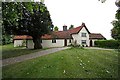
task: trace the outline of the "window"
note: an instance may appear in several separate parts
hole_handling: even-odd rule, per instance
[[[82,37],[86,37],[86,33],[82,33]]]
[[[81,40],[82,44],[86,44],[86,40],[82,40],[82,42]]]
[[[71,43],[71,39],[69,39],[69,43]]]
[[[52,43],[56,43],[56,39],[52,39]]]

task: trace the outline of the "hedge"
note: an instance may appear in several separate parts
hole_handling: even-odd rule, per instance
[[[95,46],[105,48],[109,48],[118,49],[119,45],[119,42],[116,40],[97,40],[99,41],[95,41]]]

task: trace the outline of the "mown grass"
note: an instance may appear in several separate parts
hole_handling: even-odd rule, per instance
[[[110,50],[101,50],[83,49],[75,48],[71,48],[66,50],[61,51],[51,54],[39,57],[35,59],[33,59],[18,63],[10,65],[3,67],[3,72],[2,70],[3,78],[117,78],[118,76],[118,65],[119,67],[118,60],[118,52]]]
[[[22,55],[33,53],[38,51],[47,49],[49,48],[39,49],[36,50],[32,49],[27,49],[24,47],[14,47],[13,43],[12,43],[10,44],[9,44],[1,46],[0,47],[3,47],[1,48],[2,52],[2,59],[11,58],[12,57],[16,57]]]

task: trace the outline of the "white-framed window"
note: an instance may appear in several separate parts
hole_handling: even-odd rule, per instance
[[[81,35],[82,37],[86,37],[86,33],[82,33]]]
[[[52,43],[56,43],[56,39],[52,39]]]
[[[86,40],[81,40],[82,45],[83,44],[86,44]]]

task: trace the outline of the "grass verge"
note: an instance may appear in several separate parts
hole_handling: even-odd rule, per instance
[[[16,57],[22,55],[33,53],[39,51],[48,49],[49,48],[37,49],[38,50],[30,49],[26,49],[26,47],[14,47],[14,45],[12,44],[9,44],[1,46],[2,48],[1,47],[2,55],[2,59],[11,58],[12,57]]]
[[[3,72],[2,70],[3,76],[3,78],[117,78],[118,76],[118,65],[119,67],[118,60],[118,52],[117,52],[113,50],[101,50],[83,49],[75,48],[71,48],[69,49],[68,49],[51,54],[39,57],[38,58],[29,60],[14,64],[3,67]]]

